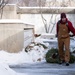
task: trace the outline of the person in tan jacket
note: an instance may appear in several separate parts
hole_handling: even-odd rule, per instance
[[[70,37],[69,32],[71,31],[75,36],[75,30],[72,24],[67,18],[65,13],[61,13],[60,17],[61,15],[61,19],[57,22],[56,28],[58,40],[58,49],[60,62],[58,63],[62,64],[64,61],[66,64],[66,66],[69,66],[70,56],[70,48],[69,50],[70,44]],[[64,49],[65,49],[65,50],[64,51]]]

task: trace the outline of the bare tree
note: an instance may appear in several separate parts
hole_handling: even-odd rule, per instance
[[[17,3],[18,6],[29,6],[29,4],[30,0],[18,0]]]
[[[38,7],[39,6],[43,6],[41,7],[45,6],[46,0],[37,0]],[[41,2],[42,2],[42,3],[41,4]]]
[[[8,2],[8,0],[0,0],[0,17],[2,20],[3,11],[4,6],[5,7]]]
[[[72,2],[74,1],[70,0],[66,3],[68,5],[66,6],[71,6],[71,2]]]
[[[56,19],[57,15],[56,14],[55,19],[53,23],[52,21],[54,14],[51,14],[50,20],[48,25],[47,21],[43,15],[42,10],[42,1],[40,0],[39,8],[40,7],[41,16],[44,26],[46,33],[49,33],[49,30],[50,32],[51,33],[52,32],[54,27],[56,23]],[[53,26],[51,30],[51,32],[50,30],[51,23]],[[57,0],[53,0],[55,1]],[[53,1],[53,3],[54,3],[54,2]]]
[[[40,6],[41,17],[44,25],[44,28],[45,28],[46,33],[49,33],[49,32],[52,33],[53,29],[55,26],[56,25],[56,18],[57,18],[57,14],[55,15],[55,17],[54,17],[54,22],[52,22],[52,19],[53,19],[54,14],[51,15],[49,24],[47,23],[47,21],[43,15],[43,13],[42,13],[42,1],[40,0],[39,8]],[[66,1],[64,0],[61,2],[61,5],[60,5],[61,7],[67,7],[67,6],[71,6],[71,2],[72,0],[68,0],[68,1]],[[49,7],[50,7],[54,5],[54,6],[57,6],[56,2],[57,2],[57,0],[51,0],[49,1]],[[57,13],[59,10],[57,10]],[[51,25],[53,26],[51,27]],[[55,11],[56,11],[56,10]],[[51,28],[51,29],[50,29]],[[51,30],[51,31],[50,30]]]
[[[73,0],[67,0],[69,1],[64,0],[62,1],[60,6],[62,7],[66,7],[71,6],[71,2],[75,1]]]
[[[51,34],[56,24],[56,21],[57,15],[56,13],[54,20],[54,22],[49,22],[53,25],[51,31],[50,32]]]

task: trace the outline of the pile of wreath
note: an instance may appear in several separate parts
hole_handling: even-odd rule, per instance
[[[55,49],[53,48],[47,51],[49,52],[46,53],[46,57],[45,58],[48,63],[59,63],[59,60],[58,49]],[[75,61],[75,56],[70,52],[71,53],[70,56],[70,63],[74,63]]]

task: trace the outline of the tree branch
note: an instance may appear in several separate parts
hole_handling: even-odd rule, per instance
[[[3,9],[9,1],[10,0],[3,1],[5,0],[1,0],[0,2],[0,6],[1,16],[1,19],[3,14]]]
[[[46,33],[48,33],[47,28],[47,20],[44,18],[41,10],[42,10],[42,4],[41,0],[40,0],[39,7],[40,7],[40,11],[43,23],[45,27]]]
[[[50,32],[51,34],[53,30],[53,28],[54,28],[56,24],[56,20],[57,15],[56,13],[55,19],[54,23],[55,22],[54,24],[53,22],[53,26]]]

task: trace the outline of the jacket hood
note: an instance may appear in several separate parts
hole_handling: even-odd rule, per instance
[[[66,14],[65,13],[61,13],[61,19],[64,18],[66,18]]]
[[[61,17],[60,22],[61,24],[65,24],[68,20],[65,13],[61,13]],[[64,22],[63,23],[62,18],[66,18],[66,21]]]

